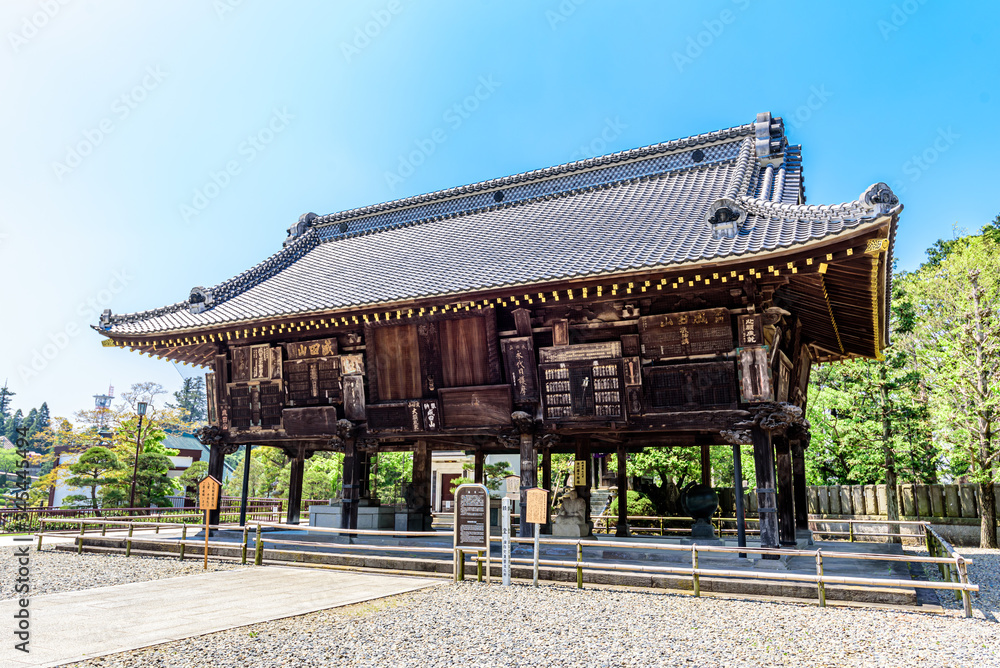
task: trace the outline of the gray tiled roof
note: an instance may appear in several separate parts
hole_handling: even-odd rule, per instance
[[[837,234],[899,207],[883,183],[868,189],[858,200],[833,206],[805,206],[802,184],[800,147],[787,145],[780,120],[761,113],[755,123],[573,163],[326,216],[306,216],[290,228],[284,249],[242,274],[213,288],[196,290],[204,302],[193,307],[189,300],[144,313],[103,316],[100,330],[113,334],[166,332],[271,317],[384,304],[413,299],[662,267],[788,247]],[[747,215],[734,236],[717,238],[707,220],[710,206],[725,197]]]

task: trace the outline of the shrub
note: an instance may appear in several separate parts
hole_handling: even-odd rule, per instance
[[[632,516],[654,516],[657,514],[653,502],[647,497],[633,490],[627,491],[627,515]],[[619,499],[617,496],[611,503],[606,513],[616,517],[618,513],[618,503]]]

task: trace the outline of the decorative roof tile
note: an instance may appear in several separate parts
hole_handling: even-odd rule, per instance
[[[853,202],[821,207],[804,205],[800,146],[788,146],[781,120],[762,113],[756,123],[325,216],[305,214],[291,227],[283,249],[240,275],[211,288],[195,288],[188,299],[171,306],[134,314],[101,316],[100,330],[113,335],[169,332],[265,318],[389,304],[400,301],[536,284],[574,277],[585,277],[672,266],[784,248],[830,236],[901,208],[888,186],[876,183]]]

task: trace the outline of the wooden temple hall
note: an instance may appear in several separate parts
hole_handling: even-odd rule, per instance
[[[803,456],[811,438],[803,413],[811,364],[855,357],[878,358],[887,344],[891,257],[900,203],[886,183],[873,184],[851,202],[806,205],[800,146],[788,144],[782,119],[763,112],[752,123],[640,148],[328,215],[304,214],[290,229],[280,251],[237,276],[213,287],[196,287],[178,304],[122,316],[105,311],[97,328],[110,345],[207,368],[210,424],[201,437],[213,447],[209,472],[221,478],[222,456],[245,444],[282,448],[292,460],[287,522],[298,523],[304,461],[317,451],[344,452],[342,527],[356,528],[358,506],[369,497],[369,461],[377,451],[413,451],[413,476],[407,498],[411,529],[430,528],[430,452],[463,450],[475,455],[475,478],[482,480],[484,455],[520,453],[521,498],[529,487],[551,488],[550,453],[571,452],[590,467],[595,453],[618,453],[618,489],[625,489],[625,456],[643,449],[753,444],[762,548],[795,543],[797,529],[807,529]],[[587,499],[588,485],[575,491]]]

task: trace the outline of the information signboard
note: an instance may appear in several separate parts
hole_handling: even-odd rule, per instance
[[[462,484],[456,490],[454,496],[454,549],[489,550],[489,496],[487,488],[480,484]]]
[[[574,486],[578,487],[587,485],[587,462],[584,460],[576,460],[574,463],[574,476],[573,474]]]
[[[548,524],[548,490],[540,488],[531,488],[526,491],[527,500],[526,521],[532,524]]]
[[[520,477],[515,475],[510,475],[505,477],[505,489],[507,498],[518,499],[520,492]]]

